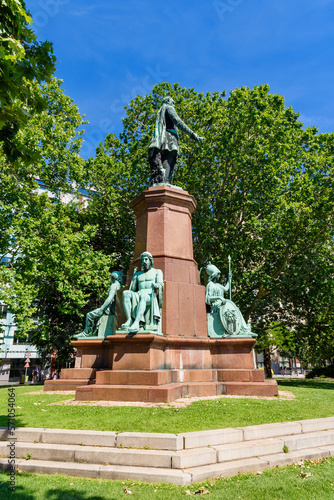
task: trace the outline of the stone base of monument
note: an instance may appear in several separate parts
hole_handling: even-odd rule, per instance
[[[72,342],[73,346],[77,349],[75,368],[61,370],[61,378],[57,380],[46,380],[44,384],[44,391],[71,391],[76,390],[77,386],[89,385],[95,383],[96,370],[104,368],[110,368],[112,365],[112,360],[110,357],[110,345],[101,339],[82,339]]]
[[[81,368],[77,369],[74,368],[70,369],[61,369],[61,378],[56,380],[46,380],[44,383],[44,391],[71,391],[76,390],[77,386],[81,386],[95,383],[96,370],[91,368]]]
[[[44,383],[44,391],[74,391],[77,387],[91,384],[95,383],[95,370],[76,369],[74,373],[70,373],[73,369],[61,369],[61,379],[53,380],[46,380]],[[87,371],[92,372],[90,376],[85,377]]]
[[[132,337],[123,335],[115,335],[107,337],[104,346],[105,351],[110,351],[107,357],[112,363],[111,367],[97,371],[95,384],[76,386],[76,400],[87,401],[103,400],[114,401],[169,402],[182,397],[202,397],[228,394],[268,396],[278,395],[277,382],[265,380],[263,371],[254,369],[254,365],[252,349],[257,341],[251,338],[215,339],[168,337],[157,336],[153,334],[138,334]],[[79,367],[77,373],[81,372]]]

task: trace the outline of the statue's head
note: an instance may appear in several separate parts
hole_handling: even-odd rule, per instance
[[[173,99],[170,97],[169,96],[165,97],[162,101],[162,105],[165,104],[174,106],[174,104],[175,104]]]
[[[219,269],[215,266],[209,262],[205,269],[208,276],[209,281],[211,281],[216,278],[218,279],[221,273]]]
[[[114,283],[117,281],[119,281],[120,284],[122,284],[123,276],[123,272],[121,271],[113,271],[111,274],[111,282]]]
[[[153,257],[151,253],[146,251],[140,255],[141,265],[142,269],[145,271],[152,268],[153,266]]]

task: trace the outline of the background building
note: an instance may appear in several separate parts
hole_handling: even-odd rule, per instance
[[[6,383],[10,381],[19,381],[22,375],[25,374],[26,370],[24,366],[28,353],[30,353],[30,366],[27,370],[27,374],[31,381],[33,371],[36,367],[40,367],[40,357],[35,347],[29,343],[29,339],[20,339],[15,334],[17,328],[16,328],[14,315],[9,311],[6,305],[2,303],[0,306],[0,323],[1,331],[0,336],[1,340],[0,363],[0,383]]]

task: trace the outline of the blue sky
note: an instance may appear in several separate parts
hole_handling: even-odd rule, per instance
[[[316,125],[321,132],[332,132],[334,128],[334,70],[333,66],[334,40],[334,0],[170,0],[166,1],[156,0],[27,0],[26,4],[34,20],[33,28],[40,39],[52,41],[58,62],[56,76],[64,80],[63,87],[89,121],[85,134],[85,143],[82,152],[85,157],[94,155],[95,148],[109,132],[119,133],[122,129],[123,107],[138,94],[148,94],[154,85],[162,81],[178,82],[185,87],[194,87],[198,92],[229,91],[237,87],[269,83],[272,93],[278,93],[284,96],[287,106],[292,106],[306,125]]]

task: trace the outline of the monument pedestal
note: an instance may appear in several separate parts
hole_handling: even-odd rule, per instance
[[[136,214],[136,234],[134,256],[127,277],[127,285],[130,284],[135,266],[139,267],[141,254],[148,250],[154,258],[154,268],[163,270],[164,280],[164,296],[162,312],[162,335],[151,333],[139,333],[132,335],[118,333],[107,337],[104,341],[84,339],[72,342],[77,349],[76,367],[73,372],[62,370],[62,380],[78,380],[85,378],[86,382],[76,387],[76,400],[94,400],[169,402],[183,396],[209,396],[227,394],[273,396],[278,394],[276,381],[264,381],[264,371],[254,369],[253,348],[257,342],[252,338],[209,338],[207,330],[205,295],[205,287],[200,285],[199,272],[193,254],[191,215],[196,207],[195,199],[186,191],[167,186],[155,186],[147,189],[133,201],[132,206]],[[116,304],[115,331],[125,321],[124,314]],[[82,377],[88,368],[96,371],[96,380],[92,380],[93,372],[88,376]],[[121,290],[118,299],[122,304]]]
[[[277,385],[275,381],[264,381],[264,371],[254,369],[252,349],[257,341],[251,338],[229,339],[207,339],[171,337],[163,337],[152,334],[138,334],[134,337],[115,335],[107,337],[112,355],[112,369],[96,371],[96,384],[76,388],[76,400],[113,400],[124,401],[169,402],[183,396],[196,396],[201,397],[228,394],[271,396],[277,395]]]
[[[148,189],[139,195],[131,204],[136,214],[136,231],[134,257],[127,276],[127,284],[130,285],[134,266],[140,267],[140,255],[145,251],[149,251],[154,259],[154,267],[163,271],[165,288],[162,315],[162,331],[165,336],[198,337],[207,338],[205,294],[205,287],[200,285],[200,280],[198,268],[193,256],[193,249],[191,215],[197,206],[194,197],[184,190],[167,186],[155,186]]]

